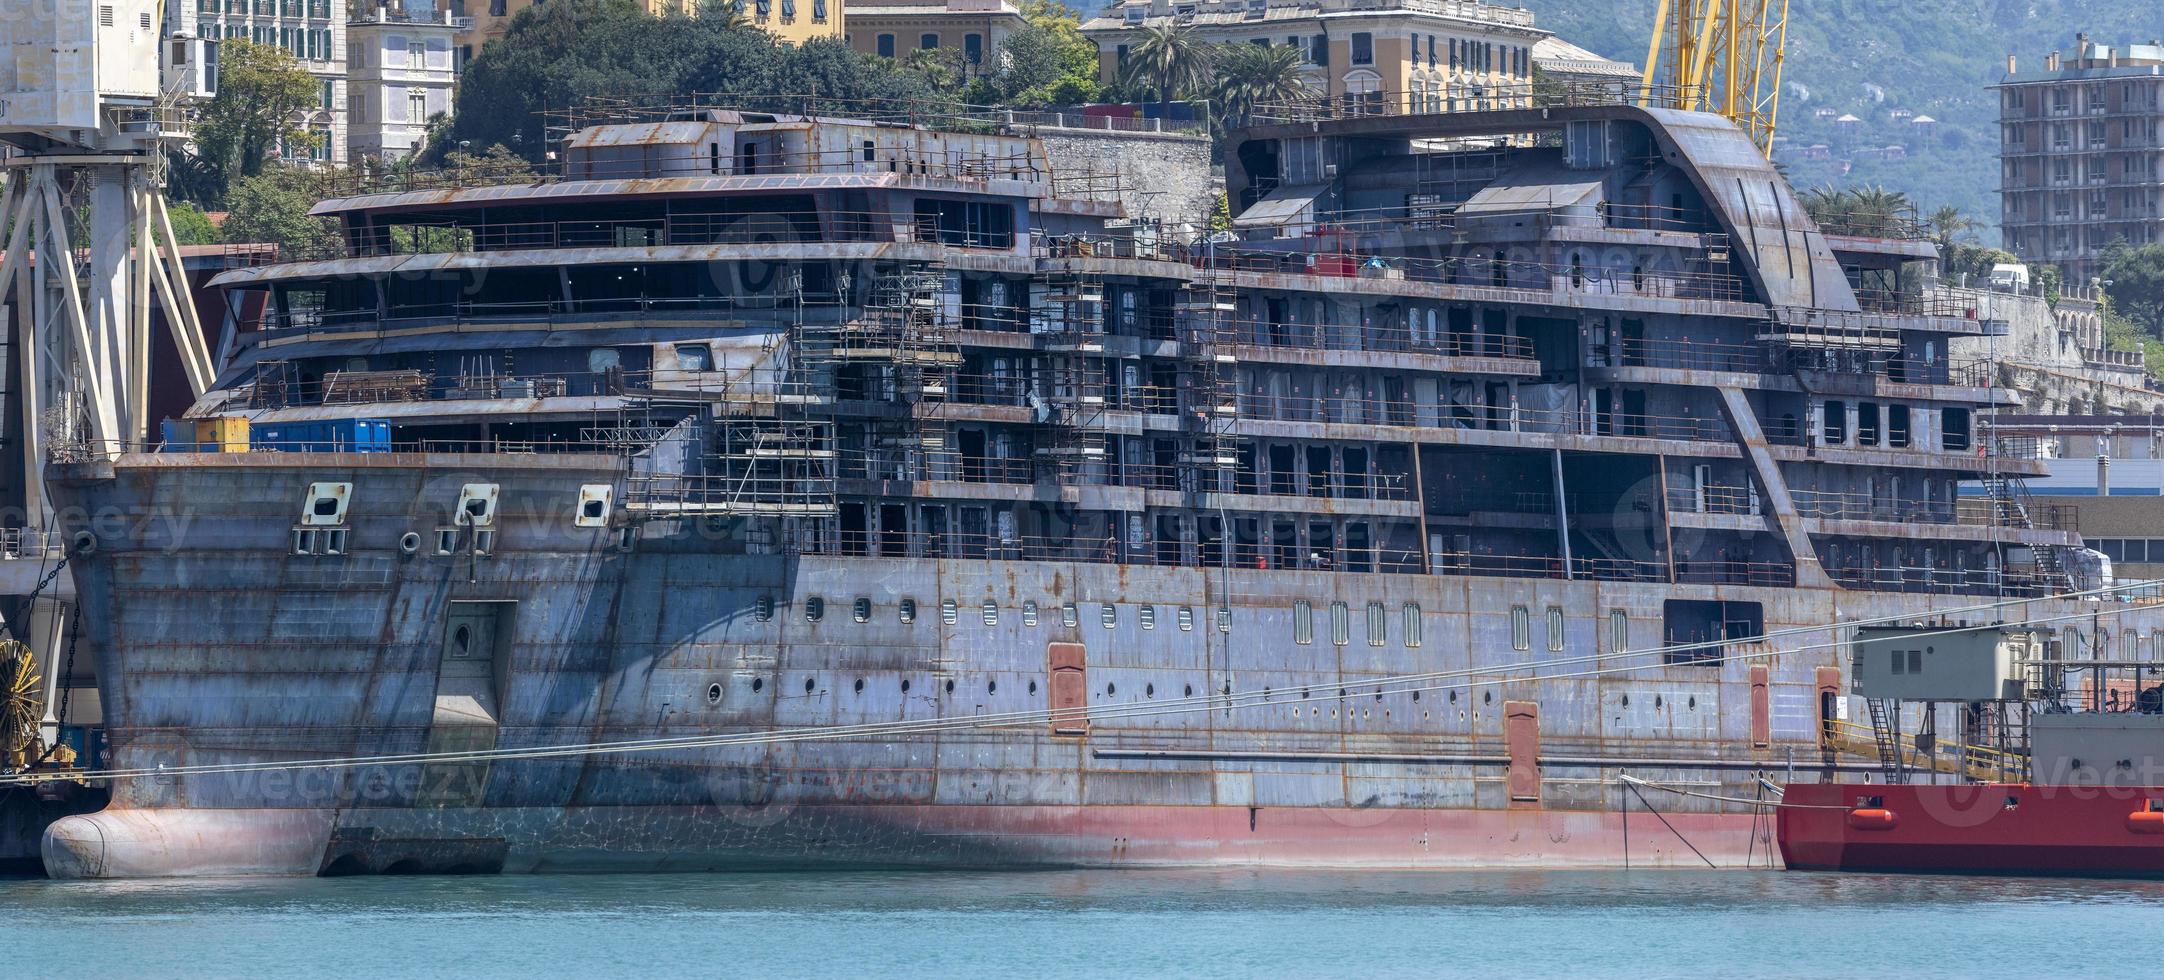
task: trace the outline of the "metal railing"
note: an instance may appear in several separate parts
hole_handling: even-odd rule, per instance
[[[1240,347],[1425,354],[1452,357],[1488,357],[1530,361],[1537,359],[1531,339],[1512,335],[1457,332],[1440,326],[1436,329],[1416,328],[1404,323],[1358,324],[1279,322],[1254,319],[1225,320],[1219,342]]]
[[[1957,498],[1949,500],[1893,499],[1861,492],[1790,489],[1799,516],[1808,518],[1985,527],[2020,528],[2065,531],[2078,530],[2078,506],[2029,502],[2024,509],[2026,518],[2018,518],[1999,502],[1984,498]]]
[[[57,558],[65,553],[67,546],[63,532],[45,528],[25,527],[0,528],[0,558],[11,559],[37,558],[42,559]]]
[[[1669,85],[1646,85],[1638,80],[1596,81],[1540,79],[1493,84],[1452,86],[1449,91],[1391,90],[1259,103],[1250,116],[1258,124],[1317,122],[1380,116],[1447,115],[1491,111],[1577,107],[1601,107],[1674,104],[1682,90]]]

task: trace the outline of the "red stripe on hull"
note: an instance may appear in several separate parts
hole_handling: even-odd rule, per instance
[[[56,877],[149,877],[234,874],[314,874],[332,865],[362,873],[402,867],[428,869],[445,860],[470,865],[470,843],[496,843],[496,871],[678,871],[815,868],[1299,867],[1360,869],[1701,867],[1763,866],[1773,859],[1772,822],[1745,814],[1669,813],[1666,824],[1649,812],[1299,808],[1140,805],[1006,806],[876,804],[767,807],[757,811],[709,807],[617,807],[353,810],[110,810],[57,822],[45,835],[46,870]]]
[[[1954,785],[1796,784],[1787,786],[1778,823],[1781,852],[1790,868],[1817,870],[2164,876],[2164,835],[2138,833],[2128,827],[2128,814],[2146,809],[2149,798],[2164,798],[2164,788],[2005,785]],[[1847,812],[1866,798],[1877,798],[1892,815],[1892,827],[1854,826]]]

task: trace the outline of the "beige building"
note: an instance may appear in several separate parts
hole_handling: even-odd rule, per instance
[[[847,39],[856,51],[897,59],[917,50],[952,50],[960,53],[965,71],[974,74],[995,69],[1007,37],[1027,25],[1025,17],[1011,0],[883,0],[873,3],[849,5]]]
[[[1115,83],[1132,48],[1140,43],[1143,29],[1179,25],[1192,28],[1204,42],[1298,47],[1318,90],[1336,99],[1355,99],[1404,111],[1443,111],[1510,106],[1529,99],[1537,45],[1552,35],[1536,27],[1531,11],[1468,0],[1210,0],[1204,3],[1166,0],[1119,0],[1082,26],[1099,47],[1102,81]],[[1571,47],[1573,55],[1591,55]]]
[[[841,37],[844,33],[843,0],[737,0],[748,22],[787,42],[798,43],[820,37]],[[459,34],[457,41],[461,65],[479,53],[488,41],[503,37],[516,13],[546,0],[448,0],[454,17],[469,18],[470,26]],[[658,15],[674,12],[696,12],[700,0],[641,0],[650,13]]]
[[[2138,246],[2164,240],[2164,89],[2164,45],[2153,42],[2116,48],[2100,44],[2078,34],[2072,55],[2053,52],[2037,67],[2024,72],[2012,57],[1997,88],[2001,102],[2002,232],[2005,248],[2025,260],[2059,266],[2067,281],[2078,283],[2102,275],[2101,251],[2117,239]]]

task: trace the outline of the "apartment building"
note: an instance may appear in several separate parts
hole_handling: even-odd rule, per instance
[[[319,137],[315,148],[291,147],[285,156],[296,162],[336,165],[347,163],[348,132],[346,123],[347,83],[345,23],[347,0],[185,0],[167,5],[167,32],[221,40],[245,39],[260,44],[281,46],[293,54],[319,82],[320,100],[305,112],[300,124]]]
[[[2156,42],[2118,47],[2102,45],[2081,33],[2070,56],[2054,50],[2037,70],[2023,71],[2010,56],[2004,78],[1996,85],[2001,105],[2002,231],[2005,247],[2027,261],[2057,265],[2068,280],[2079,282],[2103,276],[2101,253],[2116,240],[2138,245],[2164,241],[2164,141],[2158,122],[2164,115],[2164,44]]]
[[[1203,42],[1295,46],[1310,69],[1316,89],[1334,99],[1352,99],[1402,111],[1436,112],[1508,107],[1529,98],[1535,61],[1534,50],[1551,33],[1535,27],[1531,11],[1464,0],[1118,0],[1081,28],[1099,46],[1102,81],[1114,83],[1145,28],[1190,27]]]
[[[449,12],[380,6],[370,11],[357,11],[347,26],[348,50],[347,117],[350,156],[355,159],[397,160],[411,154],[425,142],[430,119],[450,112],[457,77],[454,53],[454,36],[467,25]]]
[[[734,0],[747,22],[787,42],[798,43],[821,37],[842,37],[844,32],[843,0]],[[460,66],[480,52],[489,41],[503,37],[516,14],[546,0],[447,0],[453,16],[466,19],[469,25],[457,34],[456,47]],[[658,16],[673,13],[697,13],[701,0],[641,0],[648,11]]]
[[[881,0],[871,3],[850,5],[847,40],[856,51],[888,58],[901,58],[916,50],[952,50],[960,53],[964,70],[972,74],[995,70],[999,63],[999,54],[1009,36],[1027,26],[1027,21],[1013,0]]]

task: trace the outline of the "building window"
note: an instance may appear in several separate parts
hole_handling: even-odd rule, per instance
[[[1313,638],[1312,604],[1306,600],[1296,600],[1293,604],[1293,621],[1295,643],[1301,645],[1311,645]]]
[[[974,33],[964,35],[964,51],[965,59],[969,64],[976,65],[982,63],[983,51],[983,35]]]
[[[1530,650],[1530,631],[1529,610],[1524,606],[1514,606],[1511,611],[1510,627],[1512,649],[1519,651]]]
[[[1350,40],[1351,52],[1351,62],[1355,65],[1370,65],[1374,64],[1373,49],[1373,34],[1368,32],[1356,32],[1351,34]]]
[[[409,121],[416,124],[425,122],[427,118],[427,101],[425,93],[419,92],[409,93]]]
[[[936,33],[925,33],[920,36],[920,50],[935,50],[939,48],[940,44],[940,36]]]
[[[824,23],[827,18],[827,0],[813,0],[812,9],[812,18],[815,23]]]
[[[418,70],[426,69],[426,48],[423,42],[412,42],[407,46],[408,64],[409,69]]]
[[[891,58],[895,57],[896,42],[895,35],[888,33],[884,33],[877,36],[876,44],[877,54],[882,57]]]

